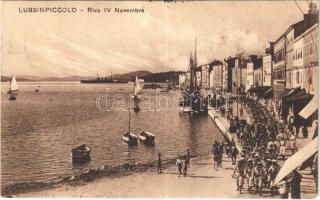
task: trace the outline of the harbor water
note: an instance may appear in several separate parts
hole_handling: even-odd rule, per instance
[[[136,147],[130,147],[122,141],[122,134],[128,130],[128,112],[120,109],[102,110],[97,109],[97,96],[106,94],[107,87],[109,96],[120,96],[129,99],[129,95],[132,91],[132,84],[82,84],[74,82],[27,82],[19,83],[20,91],[16,101],[9,101],[6,92],[9,87],[8,83],[2,83],[1,106],[1,179],[2,187],[12,184],[28,181],[47,181],[76,174],[85,169],[95,169],[105,165],[117,165],[128,162],[146,162],[156,160],[158,151],[162,153],[163,159],[176,157],[179,151],[185,151],[188,147],[193,155],[204,155],[210,151],[210,146],[214,141],[223,139],[221,135],[208,116],[192,117],[188,114],[180,112],[177,108],[170,107],[166,109],[154,109],[144,110],[137,113],[131,112],[131,131],[136,134],[143,130],[150,131],[156,135],[155,147],[147,147],[141,144]],[[86,144],[91,147],[92,161],[84,166],[73,166],[71,158],[71,149],[81,144]],[[156,107],[159,93],[155,90],[142,90],[140,95],[148,96],[151,103],[150,108]],[[172,99],[180,95],[178,91],[170,91],[160,95],[168,97],[169,101],[162,101],[162,103],[173,103]],[[38,89],[41,91],[36,93],[34,89]]]

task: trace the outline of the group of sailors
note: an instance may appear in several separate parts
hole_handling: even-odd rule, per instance
[[[242,151],[237,153],[240,153],[240,158],[236,163],[233,175],[236,181],[237,189],[241,193],[244,188],[244,184],[246,184],[249,193],[255,192],[260,195],[267,189],[273,197],[278,192],[285,194],[288,192],[283,192],[282,187],[279,188],[273,185],[276,176],[280,169],[278,162],[279,159],[284,159],[287,154],[287,150],[291,149],[292,154],[297,151],[296,142],[296,135],[289,129],[275,118],[275,114],[269,111],[268,107],[262,105],[256,100],[249,98],[243,98],[239,100],[241,108],[246,110],[249,116],[251,123],[241,122],[238,117],[230,116],[231,131],[235,132],[237,140],[242,147]],[[297,195],[294,197],[300,197],[300,186],[299,175],[301,176],[296,170],[290,174],[291,180],[287,179],[284,184],[280,184],[286,188],[291,187],[291,189],[299,185],[299,189],[295,188],[292,195]],[[230,146],[235,149],[235,143],[233,140],[225,145],[228,157],[231,157],[234,165],[234,159],[230,153]],[[214,158],[216,152],[214,150]],[[287,189],[283,191],[288,191]]]

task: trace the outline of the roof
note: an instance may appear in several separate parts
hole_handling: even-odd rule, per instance
[[[280,41],[285,35],[289,33],[290,30],[294,29],[294,38],[295,38],[301,35],[306,30],[313,26],[314,24],[318,23],[318,15],[305,15],[304,19],[289,26],[284,33],[280,35],[274,43],[274,44]]]
[[[313,29],[318,28],[318,23],[314,24],[314,25],[310,27],[306,30],[300,35],[296,38],[294,39],[297,40],[298,40],[308,33],[312,31]]]
[[[220,61],[218,60],[214,60],[210,62],[206,65],[213,66],[217,65],[221,65],[224,64]]]

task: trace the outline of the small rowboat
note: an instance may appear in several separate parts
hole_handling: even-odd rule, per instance
[[[155,139],[155,135],[150,132],[147,131],[143,131],[139,133],[138,136],[141,142],[142,142],[146,145],[154,146],[155,145],[154,141]]]
[[[130,146],[134,146],[138,145],[138,137],[137,135],[130,132],[126,132],[123,136],[122,138],[124,142],[125,142]]]
[[[81,145],[77,147],[72,149],[71,154],[72,152],[72,159],[73,163],[78,163],[80,164],[88,162],[91,160],[91,155],[90,157],[91,152],[91,148],[84,144]]]

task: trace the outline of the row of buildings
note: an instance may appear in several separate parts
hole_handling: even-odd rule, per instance
[[[264,55],[253,55],[245,56],[243,51],[239,51],[236,56],[228,57],[223,60],[213,60],[212,62],[202,65],[197,65],[196,51],[194,57],[190,55],[189,67],[187,72],[180,74],[179,79],[179,85],[181,89],[189,90],[193,91],[195,89],[219,93],[232,93],[237,94],[256,93],[259,97],[272,99],[281,109],[282,116],[285,120],[288,116],[293,116],[296,122],[308,119],[312,116],[316,118],[315,110],[317,106],[317,102],[318,70],[318,10],[316,4],[310,3],[309,10],[302,20],[288,27],[274,42],[270,42],[266,48]]]

